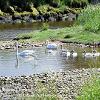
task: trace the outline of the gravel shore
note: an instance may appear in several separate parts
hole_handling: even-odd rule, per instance
[[[100,73],[100,69],[92,68],[94,69],[79,69],[69,70],[65,72],[50,73],[34,74],[36,75],[27,76],[11,77],[0,77],[0,100],[23,100],[22,98],[18,99],[19,97],[35,95],[35,94],[39,94],[40,95],[41,93],[45,95],[49,95],[56,94],[59,98],[59,100],[75,100],[75,97],[79,94],[79,90],[80,90],[82,85],[89,80],[90,80],[91,76],[99,74],[98,75],[99,77]],[[42,92],[45,91],[44,93]]]

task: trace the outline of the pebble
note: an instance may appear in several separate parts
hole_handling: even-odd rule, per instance
[[[94,68],[92,69],[72,69],[65,72],[58,72],[48,73],[36,74],[28,76],[23,75],[25,76],[13,77],[0,77],[0,99],[3,100],[10,100],[12,97],[14,100],[18,100],[17,97],[23,95],[30,95],[30,96],[35,94],[37,92],[38,94],[39,90],[38,83],[40,83],[49,88],[48,91],[51,93],[53,89],[54,85],[56,88],[56,91],[58,96],[59,96],[61,100],[75,100],[75,98],[79,93],[79,91],[84,83],[92,77],[90,76],[92,76],[98,73],[99,76],[100,74],[100,68],[98,69]],[[51,85],[52,83],[53,85]],[[100,76],[99,77],[100,79]]]

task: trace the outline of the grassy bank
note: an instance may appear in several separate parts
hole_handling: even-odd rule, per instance
[[[93,80],[89,82],[83,86],[80,96],[77,97],[76,100],[100,100],[100,77],[99,79],[97,78],[93,78],[95,79],[91,79]]]
[[[72,27],[68,27],[60,29],[54,29],[56,30],[50,29],[42,31],[33,32],[26,34],[22,34],[18,35],[18,39],[20,39],[20,41],[26,41],[27,38],[28,40],[29,41],[33,41],[38,42],[48,40],[46,39],[53,40],[62,40],[74,42],[89,43],[93,43],[94,41],[96,42],[100,42],[100,31],[99,31],[96,33],[85,30],[82,26],[76,26]]]

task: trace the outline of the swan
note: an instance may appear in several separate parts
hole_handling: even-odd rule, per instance
[[[73,50],[70,52],[72,57],[77,57],[78,54],[76,54],[78,53]]]
[[[32,56],[34,56],[32,55],[36,52],[33,50],[25,50],[19,53],[18,50],[18,41],[16,44],[17,54],[17,56],[25,57]]]
[[[57,44],[55,43],[51,43],[48,41],[46,41],[46,48],[49,49],[57,49]]]
[[[92,53],[84,51],[83,54],[84,57],[95,57],[100,56],[100,53],[95,50],[93,50]]]
[[[91,51],[93,52],[93,56],[97,57],[100,56],[100,53],[95,50]]]
[[[63,45],[61,45],[61,55],[69,57],[70,56],[70,52],[68,50],[64,49],[63,50]]]
[[[84,57],[89,58],[94,57],[93,51],[92,53],[88,52],[87,52],[84,50],[82,54]]]

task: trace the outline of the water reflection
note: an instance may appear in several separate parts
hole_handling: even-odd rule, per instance
[[[36,51],[35,56],[36,54],[36,58],[34,57],[25,57],[27,58],[18,57],[16,60],[16,51],[7,50],[3,51],[0,51],[0,76],[14,76],[25,75],[29,75],[38,73],[51,72],[61,71],[65,71],[69,69],[80,68],[87,68],[96,67],[100,67],[100,57],[90,58],[85,58],[82,56],[83,48],[82,48],[75,46],[73,48],[73,45],[66,45],[65,48],[65,50],[67,46],[67,49],[72,50],[74,48],[75,51],[77,51],[78,55],[77,57],[72,57],[74,58],[70,57],[64,57],[60,55],[60,50],[56,51],[54,51],[54,54],[52,54],[47,51],[46,52],[44,47],[37,47],[33,49]],[[84,48],[88,51],[91,51],[91,48]],[[100,52],[100,49],[97,49],[98,52]],[[19,50],[22,51],[22,49]]]

